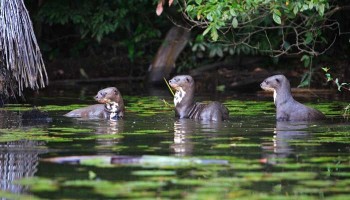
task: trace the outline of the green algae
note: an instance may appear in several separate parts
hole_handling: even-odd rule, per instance
[[[74,187],[79,188],[84,187],[88,187],[92,189],[98,194],[108,197],[126,196],[131,197],[135,197],[150,196],[155,194],[153,193],[148,193],[145,191],[152,189],[157,189],[162,187],[166,184],[165,183],[157,181],[149,181],[145,182],[141,181],[135,182],[129,182],[121,183],[109,181],[105,181],[101,180],[102,181],[80,180],[73,180],[71,181],[67,181],[62,184],[63,186],[70,187]]]
[[[64,142],[69,141],[71,140],[65,138],[54,136],[55,135],[50,135],[48,131],[40,129],[34,128],[32,129],[25,130],[17,129],[0,129],[0,142],[7,142],[25,140],[45,141],[50,142]]]
[[[161,170],[140,170],[132,172],[132,175],[139,176],[172,176],[176,175],[176,172],[175,171]]]
[[[0,141],[41,140],[49,142],[48,148],[55,149],[44,157],[52,155],[59,156],[89,153],[98,154],[112,154],[141,156],[149,153],[154,156],[136,164],[109,165],[106,161],[99,159],[86,160],[77,165],[39,163],[40,169],[32,181],[25,181],[17,184],[28,187],[31,195],[22,197],[49,199],[53,197],[60,199],[157,199],[291,199],[346,199],[350,197],[349,188],[350,183],[348,147],[349,125],[345,123],[330,123],[311,125],[302,130],[308,137],[293,137],[293,131],[289,132],[291,137],[279,139],[279,135],[274,133],[275,125],[274,117],[275,109],[273,102],[247,101],[228,100],[224,102],[231,112],[230,120],[221,127],[208,128],[200,123],[194,123],[194,127],[188,126],[182,134],[184,138],[179,142],[174,140],[174,111],[159,98],[137,97],[126,97],[127,112],[124,129],[114,134],[108,134],[105,130],[97,132],[98,128],[106,126],[105,122],[80,121],[63,118],[46,128],[19,130],[0,130]],[[339,116],[338,103],[308,104],[331,116]],[[54,115],[58,112],[85,106],[87,104],[73,104],[66,106],[44,106],[39,108]],[[191,158],[225,160],[228,164],[216,164],[210,165],[197,163]],[[12,135],[16,140],[1,140],[3,135]],[[14,111],[19,111],[22,105],[16,105]],[[277,142],[283,141],[285,146],[278,146]],[[32,108],[28,105],[25,105],[23,110]]]
[[[6,106],[2,108],[0,108],[0,110],[15,111],[28,111],[33,109],[34,108],[44,111],[68,111],[88,106],[87,104],[78,104],[64,105],[66,106],[60,105],[52,105],[36,106],[34,107],[28,104],[6,104]]]
[[[19,200],[38,200],[42,199],[33,195],[17,194],[12,193],[7,191],[1,190],[0,191],[0,197],[4,199]]]
[[[134,132],[137,134],[152,134],[156,133],[154,134],[164,133],[168,133],[168,131],[166,130],[160,130],[155,129],[151,130],[138,130]]]
[[[69,133],[67,134],[82,133],[90,133],[94,130],[91,129],[81,128],[62,127],[51,127],[47,129],[52,133],[60,133],[65,134]]]
[[[14,181],[14,183],[19,185],[26,186],[30,186],[32,191],[38,192],[39,191],[41,192],[46,191],[44,192],[50,191],[54,191],[58,190],[58,183],[55,181],[51,179],[46,178],[34,177],[30,177]]]

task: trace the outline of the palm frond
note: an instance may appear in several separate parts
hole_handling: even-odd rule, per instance
[[[1,71],[0,78],[4,80],[6,84],[3,84],[2,89],[0,92],[6,95],[7,92],[16,88],[16,94],[21,96],[24,88],[30,88],[34,90],[45,87],[48,83],[48,79],[43,59],[34,33],[32,24],[27,10],[24,4],[23,0],[0,0],[0,73]]]

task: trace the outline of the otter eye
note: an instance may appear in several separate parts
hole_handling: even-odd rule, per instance
[[[186,80],[187,82],[191,82],[190,81],[187,77]]]
[[[280,83],[280,80],[276,78],[276,82],[279,83]]]
[[[269,84],[269,82],[265,80],[265,83],[268,84]]]

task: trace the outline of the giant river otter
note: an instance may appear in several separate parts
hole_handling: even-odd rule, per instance
[[[283,75],[276,75],[270,77],[266,79],[260,84],[261,88],[265,90],[274,92],[274,101],[276,108],[276,117],[277,121],[309,121],[320,120],[325,119],[325,115],[319,111],[315,109],[306,106],[294,100],[291,93],[290,84],[286,77]]]
[[[103,118],[113,120],[123,118],[125,109],[124,107],[124,103],[121,95],[117,88],[113,87],[110,87],[100,90],[94,98],[94,99],[101,104],[97,104],[86,107],[77,109],[70,112],[64,115],[65,116],[70,117],[93,118]]]
[[[169,82],[169,84],[176,92],[174,98],[175,112],[175,116],[181,118],[185,118],[205,120],[220,121],[228,119],[229,115],[229,111],[225,106],[218,102],[212,102],[208,104],[194,102],[194,94],[195,86],[194,81],[192,77],[188,75],[182,75],[173,77]]]

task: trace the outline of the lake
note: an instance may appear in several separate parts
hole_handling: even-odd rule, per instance
[[[328,120],[320,122],[276,123],[272,94],[265,95],[261,93],[239,94],[231,92],[200,95],[199,100],[220,100],[230,109],[230,119],[221,123],[197,121],[186,119],[175,119],[171,95],[166,88],[153,90],[133,88],[122,89],[118,87],[122,94],[126,105],[126,118],[118,121],[75,119],[63,117],[63,114],[73,109],[94,103],[91,97],[102,87],[89,85],[82,87],[75,86],[68,89],[60,88],[49,88],[39,94],[28,98],[29,104],[16,104],[8,105],[0,110],[0,173],[1,177],[0,192],[1,199],[250,199],[350,199],[350,122],[342,117],[343,109],[348,103],[340,99],[333,101],[327,97],[306,95],[309,105],[326,113]],[[21,113],[30,109],[33,104],[43,111],[47,111],[52,120],[21,120]]]

